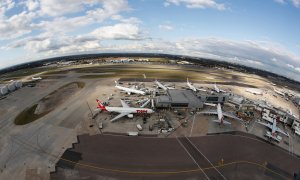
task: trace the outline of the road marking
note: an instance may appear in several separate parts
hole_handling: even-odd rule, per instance
[[[289,136],[289,154],[291,154],[291,136]]]
[[[256,122],[255,120],[250,130],[248,131],[251,133],[256,123]]]
[[[223,179],[227,180],[225,176],[217,169],[205,155],[188,139],[190,138],[185,137],[196,150],[207,160],[210,164],[223,178]]]
[[[196,115],[194,115],[191,128],[190,135],[189,136],[193,135],[192,134],[194,124],[195,116]]]
[[[200,166],[188,151],[185,147],[179,140],[176,135],[176,139],[181,146],[186,152],[198,167],[200,170],[201,168],[201,170],[207,179],[210,180],[210,179],[207,175],[202,169]]]

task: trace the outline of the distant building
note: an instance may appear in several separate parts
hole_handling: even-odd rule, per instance
[[[174,64],[176,64],[176,60],[169,60],[169,63]]]
[[[71,65],[77,62],[74,61],[61,61],[56,63],[59,65],[66,66]]]
[[[150,60],[147,58],[140,58],[138,59],[137,60],[137,61],[144,62],[148,62]]]
[[[180,61],[178,62],[177,63],[177,64],[181,64],[183,65],[186,64],[184,65],[189,64],[195,64],[188,61]]]

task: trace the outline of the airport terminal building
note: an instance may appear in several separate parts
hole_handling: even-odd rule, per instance
[[[195,109],[195,110],[203,108],[203,106],[205,102],[210,103],[220,103],[222,104],[228,100],[228,96],[226,95],[221,94],[217,95],[208,95],[204,94],[200,95],[196,95],[193,91],[189,90],[188,90],[169,89],[168,91],[167,89],[166,95],[162,95],[157,97],[155,100],[155,104],[156,108],[184,108]]]
[[[203,108],[203,102],[200,101],[200,100],[192,91],[188,90],[183,90],[169,89],[171,90],[167,90],[167,94],[166,95],[158,96],[156,99],[156,107],[159,108],[185,108],[198,109]]]

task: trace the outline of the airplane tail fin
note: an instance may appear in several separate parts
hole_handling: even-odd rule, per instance
[[[98,104],[97,108],[101,109],[106,111],[106,109],[104,105],[97,99],[96,100],[96,101]]]

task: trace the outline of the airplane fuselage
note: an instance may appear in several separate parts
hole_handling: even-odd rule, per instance
[[[188,81],[187,80],[187,84],[189,88],[195,92],[198,90]]]
[[[220,91],[220,90],[215,83],[214,88],[214,89],[218,94]]]
[[[223,115],[220,103],[218,103],[217,107],[218,119],[221,123],[222,122],[224,117],[223,116]]]
[[[132,108],[116,107],[105,107],[105,109],[109,112],[116,112],[120,113],[127,112],[127,113],[129,112],[131,114],[150,114],[154,112],[152,109],[146,108]]]
[[[125,87],[117,85],[115,87],[121,90],[125,91],[129,94],[132,93],[144,95],[147,94],[143,91],[139,90]]]
[[[276,93],[282,96],[286,95],[282,92],[277,90],[276,90],[274,90]]]
[[[169,89],[158,81],[156,80],[155,82],[158,86],[159,87],[162,89],[166,91],[167,90]]]

